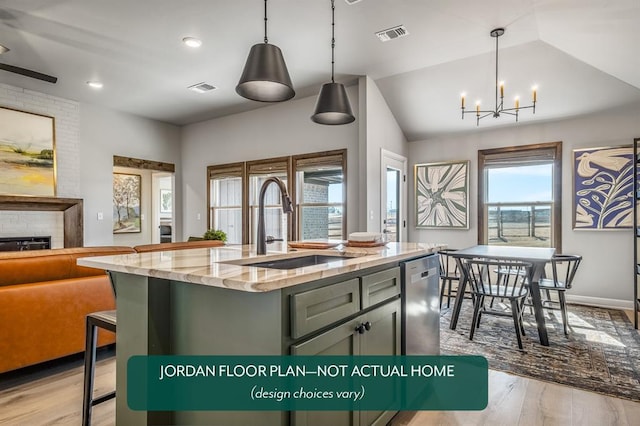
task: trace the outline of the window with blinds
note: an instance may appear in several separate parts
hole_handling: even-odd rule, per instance
[[[219,229],[223,231],[227,234],[227,243],[232,244],[243,244],[244,215],[243,208],[243,179],[245,172],[245,163],[234,163],[225,165],[213,166],[209,166],[207,169],[209,184],[209,216],[208,221],[210,229]]]
[[[549,143],[478,151],[478,198],[479,226],[478,240],[480,244],[540,247],[555,247],[557,251],[561,252],[561,160],[562,142]]]
[[[207,168],[209,217],[208,222],[210,228],[223,230],[227,235],[229,244],[254,244],[256,240],[259,199],[260,190],[266,179],[273,176],[281,179],[286,185],[294,206],[294,214],[282,213],[280,193],[276,184],[269,185],[265,194],[265,229],[266,235],[283,241],[309,239],[344,239],[346,234],[346,149],[228,164],[212,165]]]
[[[293,157],[293,168],[295,172],[294,186],[295,190],[296,234],[300,240],[319,239],[346,239],[346,150],[340,150]]]
[[[276,177],[282,180],[290,191],[289,180],[291,160],[290,156],[277,158],[247,162],[246,167],[248,191],[249,226],[250,244],[256,244],[259,197],[260,190],[266,179],[270,177]],[[272,183],[267,188],[265,195],[264,211],[265,223],[265,236],[280,240],[287,241],[291,239],[291,234],[289,230],[290,222],[289,215],[282,212],[280,191],[277,185]]]

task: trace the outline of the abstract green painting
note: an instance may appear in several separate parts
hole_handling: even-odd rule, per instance
[[[458,161],[456,162],[446,162],[415,165],[415,182],[416,228],[469,229],[468,202],[469,175],[468,177],[469,161]]]

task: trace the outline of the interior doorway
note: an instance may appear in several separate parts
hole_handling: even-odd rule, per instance
[[[171,163],[166,163],[155,161],[113,155],[114,187],[114,244],[132,246],[144,244],[176,241],[177,235],[176,229],[175,192],[175,165]],[[129,202],[126,208],[122,207],[116,208],[116,176],[126,178],[136,183],[134,190],[130,191],[133,195],[132,197],[123,197],[127,200],[135,199],[135,202]],[[126,213],[127,217],[133,216],[133,219],[128,221],[131,225],[126,228],[120,227],[116,229],[116,214],[118,210]],[[118,221],[124,213],[118,215]]]
[[[380,214],[382,231],[387,241],[403,242],[407,240],[406,223],[406,212],[407,188],[406,177],[407,159],[401,155],[382,149],[381,154],[381,210]]]

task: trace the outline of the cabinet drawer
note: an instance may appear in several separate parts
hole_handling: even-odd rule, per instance
[[[361,285],[362,309],[375,305],[383,301],[398,295],[401,291],[400,272],[400,268],[396,267],[381,272],[361,277]]]
[[[291,306],[291,334],[293,338],[298,338],[356,313],[360,310],[359,279],[354,279],[323,287],[292,295],[290,300]]]

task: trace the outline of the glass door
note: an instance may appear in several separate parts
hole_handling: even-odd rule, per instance
[[[381,192],[381,229],[387,242],[398,242],[406,240],[406,158],[382,149],[381,157],[382,161],[381,177],[382,175]]]

